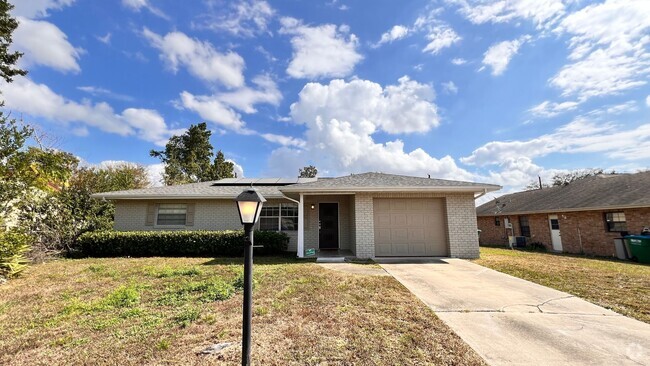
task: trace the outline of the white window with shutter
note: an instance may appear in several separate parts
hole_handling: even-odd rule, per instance
[[[188,205],[184,203],[160,203],[158,207],[156,219],[156,226],[185,226],[187,222],[187,217]]]

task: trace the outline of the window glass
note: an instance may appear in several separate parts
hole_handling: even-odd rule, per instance
[[[297,204],[289,203],[277,205],[264,205],[261,211],[260,218],[260,230],[265,231],[296,231],[298,228],[298,208]]]
[[[278,231],[278,218],[276,217],[260,217],[260,230],[263,231]]]
[[[520,216],[519,218],[519,222],[520,226],[521,236],[529,237],[531,236],[530,232],[530,228],[528,218],[527,216]]]
[[[281,231],[296,231],[298,228],[298,208],[297,204],[289,203],[290,204],[283,203],[281,206]]]
[[[184,226],[186,223],[187,204],[160,204],[158,208],[157,222],[155,223],[158,225],[167,225]]]
[[[606,213],[605,217],[606,219],[607,230],[611,232],[618,232],[627,231],[627,228],[625,214],[622,212],[614,212],[612,213]]]
[[[559,220],[557,219],[551,219],[550,221],[551,225],[551,229],[554,230],[558,230],[560,229],[559,224]]]
[[[500,217],[495,217],[495,226],[500,226]]]

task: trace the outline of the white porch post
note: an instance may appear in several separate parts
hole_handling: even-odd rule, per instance
[[[304,200],[303,193],[300,193],[299,203],[298,208],[298,229],[297,250],[297,254],[299,258],[304,258]]]

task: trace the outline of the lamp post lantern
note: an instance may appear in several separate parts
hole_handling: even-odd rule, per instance
[[[253,230],[254,224],[258,221],[265,198],[252,187],[243,191],[236,199],[236,201],[241,222],[244,226],[244,267],[243,310],[242,341],[242,366],[250,366],[251,336],[252,308],[252,277],[253,255]]]

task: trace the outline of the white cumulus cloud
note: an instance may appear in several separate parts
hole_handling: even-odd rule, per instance
[[[229,2],[229,7],[224,7],[222,3],[218,3],[207,2],[209,9],[209,13],[199,17],[200,21],[193,25],[200,29],[208,29],[220,32],[227,32],[233,35],[243,37],[252,37],[256,35],[268,32],[268,25],[275,14],[275,10],[271,7],[267,1],[259,0],[241,0]]]
[[[49,16],[48,10],[52,9],[57,10],[73,4],[76,0],[21,0],[17,1],[12,1],[14,8],[11,13],[16,16],[20,16],[30,18],[44,18]]]
[[[405,26],[401,25],[394,25],[388,32],[383,33],[379,41],[375,46],[377,47],[384,44],[388,43],[392,43],[392,42],[406,37],[409,33],[409,28]]]
[[[158,8],[152,5],[149,0],[122,0],[122,4],[126,7],[133,11],[139,12],[143,9],[147,10],[151,13],[163,19],[169,20],[170,19],[168,15]]]
[[[327,77],[343,77],[352,73],[356,64],[362,60],[363,56],[357,52],[358,40],[356,36],[350,32],[349,27],[344,25],[338,26],[331,24],[327,24],[316,26],[309,26],[294,18],[286,17],[281,19],[281,26],[280,33],[290,35],[293,52],[292,58],[286,71],[288,75],[294,78],[300,78],[315,79]]]
[[[518,52],[521,45],[528,41],[531,38],[528,36],[524,36],[517,39],[509,41],[505,41],[494,44],[484,53],[483,64],[492,68],[492,75],[497,76],[502,74],[507,68],[510,61]]]
[[[21,112],[29,116],[38,117],[68,125],[73,124],[80,132],[87,131],[84,126],[91,126],[106,132],[126,136],[136,136],[141,139],[160,145],[164,144],[171,135],[181,130],[170,130],[162,117],[155,110],[131,108],[126,109],[120,113],[116,113],[110,105],[104,102],[94,104],[87,101],[78,102],[65,98],[51,90],[48,86],[36,83],[27,78],[18,78],[12,83],[3,85],[3,96],[7,109]]]
[[[201,80],[212,83],[220,83],[231,88],[244,86],[243,70],[245,66],[244,59],[237,53],[230,51],[224,53],[217,51],[211,43],[192,38],[181,32],[171,32],[163,36],[157,34],[144,27],[143,34],[150,44],[161,52],[160,56],[174,73],[182,66],[186,68],[189,73]]]
[[[565,17],[554,31],[559,34],[566,34],[571,36],[569,43],[570,53],[569,58],[572,62],[566,65],[554,76],[550,80],[550,84],[560,89],[563,96],[576,96],[582,101],[595,97],[616,94],[645,85],[650,74],[650,2],[643,0],[609,0],[602,3],[589,5]]]
[[[554,132],[527,140],[501,141],[492,141],[474,150],[471,155],[459,159],[465,164],[481,166],[499,164],[502,160],[515,159],[522,156],[531,159],[555,153],[600,153],[614,159],[633,160],[650,159],[650,124],[643,124],[633,128],[625,128],[625,126],[609,123],[596,122],[584,117],[579,117],[571,122],[555,130]],[[634,141],[634,144],[625,144],[620,141]]]
[[[439,118],[434,100],[435,93],[431,85],[419,83],[405,76],[398,80],[398,85],[389,85],[384,88],[380,85],[371,81],[358,79],[348,82],[338,79],[332,80],[329,84],[307,83],[299,95],[299,100],[291,105],[291,116],[295,122],[305,124],[312,124],[318,116],[323,121],[328,122],[333,119],[349,122],[365,131],[373,132],[377,128],[389,133],[401,133],[426,132],[439,125]]]
[[[68,40],[66,34],[55,25],[49,22],[41,20],[34,20],[22,17],[17,17],[19,25],[13,34],[13,48],[24,53],[20,61],[28,66],[33,65],[40,65],[52,68],[62,72],[78,72],[82,70],[77,62],[83,52],[81,48],[75,48]]]
[[[257,113],[255,105],[260,103],[274,105],[278,105],[282,99],[282,95],[271,77],[267,75],[259,75],[252,80],[256,88],[245,86],[235,90],[227,92],[222,92],[209,95],[196,96],[189,92],[183,91],[180,96],[180,103],[181,107],[193,111],[206,120],[226,129],[245,134],[251,134],[255,133],[245,127],[245,122],[241,119],[241,115],[236,110],[248,114]]]
[[[558,20],[558,18],[565,14],[566,8],[562,0],[446,0],[447,3],[459,6],[459,11],[463,16],[474,24],[493,23],[505,23],[522,19],[532,21],[538,28],[543,29],[548,28]]]
[[[308,161],[317,165],[320,171],[333,175],[355,172],[377,171],[425,176],[429,174],[436,177],[455,179],[471,179],[475,176],[459,167],[449,155],[436,159],[420,148],[407,150],[403,141],[399,139],[383,142],[377,142],[373,136],[380,130],[390,133],[426,132],[439,124],[432,86],[402,77],[396,85],[383,86],[367,80],[332,80],[329,84],[307,83],[299,95],[299,100],[291,105],[291,116],[294,122],[305,125],[304,146],[297,148],[283,147],[274,151],[269,159],[269,174],[293,174]]]
[[[558,103],[547,101],[545,101],[533,107],[528,111],[534,116],[539,117],[550,118],[558,115],[567,111],[576,109],[579,104],[578,102],[569,101]]]

